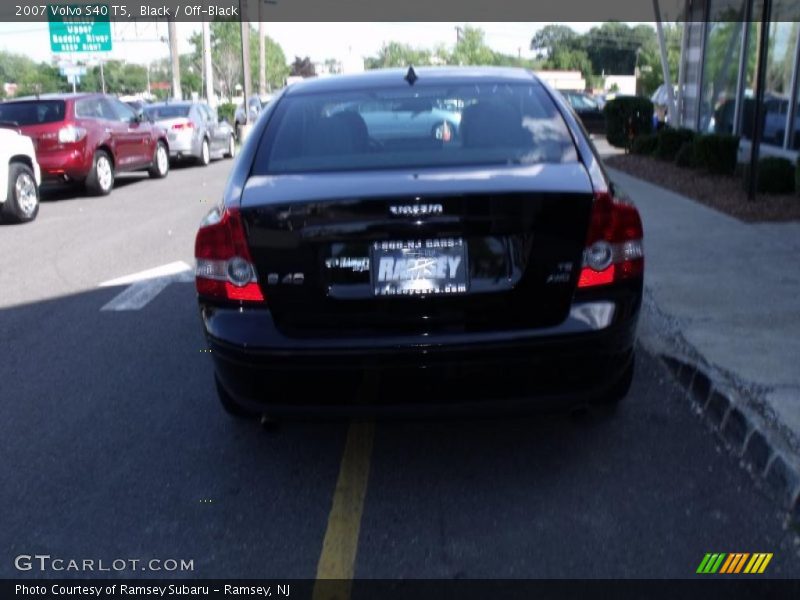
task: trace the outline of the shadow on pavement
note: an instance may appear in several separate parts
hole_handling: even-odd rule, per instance
[[[117,573],[113,576],[186,577],[259,577],[314,578],[348,428],[346,422],[291,422],[267,433],[254,422],[230,419],[217,404],[192,284],[174,283],[140,311],[100,312],[122,288],[105,288],[0,310],[0,337],[8,349],[0,363],[0,433],[5,449],[0,474],[1,545],[12,556],[42,552],[66,558],[166,558],[194,560],[192,573]],[[731,457],[720,453],[660,364],[641,354],[632,393],[613,418],[588,413],[581,417],[533,415],[525,417],[379,421],[376,425],[356,569],[357,577],[468,577],[691,576],[705,551],[775,551],[771,573],[798,576],[796,551],[769,503]],[[32,576],[15,572],[12,559],[0,561],[0,577]],[[78,576],[82,573],[44,572],[35,577]]]

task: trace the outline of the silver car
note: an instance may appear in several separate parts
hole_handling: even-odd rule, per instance
[[[215,110],[203,102],[164,102],[147,105],[144,109],[144,114],[148,119],[157,123],[167,130],[171,158],[192,158],[205,167],[212,158],[233,157],[236,151],[236,142],[234,132],[228,123],[219,119]]]

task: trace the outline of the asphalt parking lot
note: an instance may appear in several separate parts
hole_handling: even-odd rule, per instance
[[[356,425],[341,421],[291,422],[265,431],[256,423],[231,420],[218,406],[187,265],[192,266],[194,233],[201,216],[219,199],[231,161],[218,161],[206,168],[178,167],[164,180],[149,180],[146,175],[121,176],[110,197],[85,197],[77,190],[46,192],[37,221],[24,226],[0,226],[0,409],[4,459],[0,463],[0,549],[0,577],[65,576],[59,572],[19,572],[13,561],[19,554],[46,554],[67,559],[192,559],[192,573],[146,573],[158,577],[313,578],[331,565],[344,564],[356,578],[691,577],[707,552],[774,552],[767,576],[800,577],[798,532],[785,526],[780,508],[708,431],[662,364],[640,350],[633,389],[616,413],[537,414],[511,419],[398,420]],[[141,272],[155,269],[174,278],[122,298]],[[380,394],[380,380],[365,382],[362,394]]]

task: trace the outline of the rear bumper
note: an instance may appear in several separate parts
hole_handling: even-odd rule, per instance
[[[632,358],[639,304],[632,308],[617,305],[611,322],[601,327],[585,322],[576,310],[560,325],[545,329],[439,335],[341,339],[286,339],[277,332],[268,311],[203,311],[206,334],[219,383],[233,400],[244,408],[273,415],[404,414],[425,415],[456,411],[488,411],[495,413],[527,407],[565,406],[584,403],[606,393],[622,377]],[[241,319],[233,329],[230,322],[237,316]]]
[[[196,136],[192,133],[187,135],[180,134],[168,136],[170,158],[179,158],[187,156],[195,157],[200,155],[200,138]]]
[[[41,171],[41,177],[44,182],[65,181],[71,180],[81,181],[86,178],[92,167],[92,156],[87,157],[80,148],[42,152],[37,154],[37,158]]]

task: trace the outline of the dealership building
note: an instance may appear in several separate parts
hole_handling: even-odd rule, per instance
[[[800,36],[800,0],[687,0],[686,4],[676,102],[677,125],[703,132],[733,133],[741,136],[740,156],[748,154],[754,127],[754,110],[758,79],[757,68],[762,36],[766,36],[766,55],[763,97],[761,154],[780,155],[795,160],[800,150]],[[762,26],[765,4],[768,12],[768,26]]]

